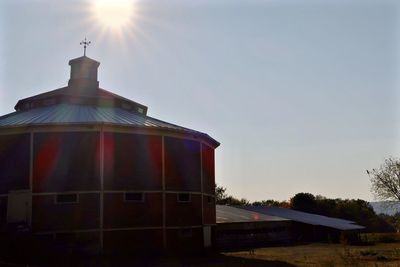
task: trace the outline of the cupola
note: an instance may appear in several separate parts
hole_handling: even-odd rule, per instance
[[[76,58],[69,61],[69,65],[71,66],[70,79],[68,83],[68,87],[74,87],[82,89],[86,88],[91,89],[99,88],[99,83],[97,79],[98,75],[98,68],[100,64],[99,62],[83,55],[82,57]]]

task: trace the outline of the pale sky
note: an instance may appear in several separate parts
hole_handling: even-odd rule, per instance
[[[395,0],[357,1],[307,1],[271,0],[267,1],[229,0],[158,0],[134,1],[133,15],[127,25],[116,30],[104,30],[102,22],[93,16],[93,1],[15,0],[2,0],[0,6],[0,115],[11,113],[17,100],[67,85],[69,77],[68,60],[82,55],[82,47],[78,44],[86,35],[91,41],[87,55],[100,62],[99,73],[100,87],[148,106],[150,116],[207,133],[222,144],[216,151],[216,182],[228,188],[228,193],[254,201],[265,199],[285,200],[299,192],[308,192],[334,198],[350,198],[373,199],[369,190],[370,182],[365,170],[379,166],[387,156],[400,156],[399,7]]]

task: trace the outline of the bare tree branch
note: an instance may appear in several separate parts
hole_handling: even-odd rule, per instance
[[[371,171],[367,170],[367,174],[369,175],[371,183],[371,190],[377,199],[389,201],[400,201],[400,160],[396,158],[391,157],[386,159],[379,169],[372,169]]]

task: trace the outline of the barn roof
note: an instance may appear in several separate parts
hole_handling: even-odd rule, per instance
[[[205,133],[193,130],[150,117],[116,107],[106,107],[85,105],[69,104],[61,103],[61,104],[42,107],[29,110],[17,111],[0,117],[0,128],[11,127],[17,127],[35,125],[39,126],[44,125],[71,125],[94,124],[106,124],[120,126],[129,126],[157,130],[155,129],[169,130],[199,137],[210,141],[212,145],[219,146],[218,142]]]
[[[250,211],[256,212],[267,215],[276,216],[303,223],[307,224],[323,226],[337,229],[342,230],[358,230],[363,229],[366,227],[358,225],[353,221],[330,217],[314,214],[284,208],[264,206],[244,206],[240,208]]]
[[[222,205],[216,205],[216,219],[217,223],[226,223],[249,222],[254,222],[277,221],[288,221],[288,219],[282,218],[275,216],[266,215],[258,212],[248,211],[243,209],[230,206]]]
[[[142,108],[146,115],[147,107],[143,105],[113,93],[101,88],[89,88],[83,89],[78,87],[70,86],[59,88],[54,90],[43,93],[23,99],[19,100],[14,107],[16,111],[28,109],[33,108],[25,105],[33,103],[39,106],[44,103],[39,101],[43,101],[47,99],[53,99],[56,101],[67,100],[72,98],[79,99],[82,104],[91,102],[89,100],[95,99],[98,101],[102,101],[103,104],[115,105],[121,103],[130,104]]]
[[[70,60],[71,70],[71,75],[67,86],[23,99],[18,101],[15,107],[15,112],[0,117],[0,128],[54,125],[108,124],[113,125],[135,127],[156,130],[167,130],[190,135],[204,139],[215,147],[219,146],[219,142],[204,133],[170,123],[147,116],[147,107],[141,104],[110,92],[99,87],[99,83],[97,80],[97,69],[100,63],[85,56]]]

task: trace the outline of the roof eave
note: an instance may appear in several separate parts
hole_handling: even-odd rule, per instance
[[[43,123],[27,124],[0,126],[0,130],[3,129],[28,129],[37,127],[60,126],[81,126],[85,127],[90,126],[111,126],[127,128],[138,129],[142,129],[150,131],[157,131],[161,130],[166,132],[183,134],[184,135],[191,135],[204,141],[213,146],[214,149],[218,147],[220,143],[208,135],[203,133],[193,131],[191,134],[183,130],[173,129],[166,127],[162,127],[140,126],[121,124],[117,123],[101,122],[93,122],[83,123],[79,122],[79,123],[64,122],[62,123]],[[13,113],[2,116],[7,116]]]

